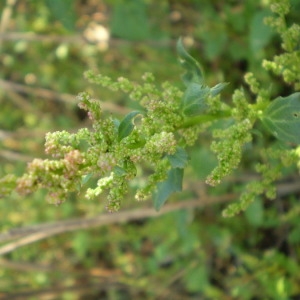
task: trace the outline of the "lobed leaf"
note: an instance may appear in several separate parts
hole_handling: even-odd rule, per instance
[[[213,97],[218,95],[229,83],[225,83],[227,82],[224,83],[220,83],[211,88],[210,91],[211,96],[213,96]]]
[[[186,69],[186,73],[182,77],[183,81],[187,87],[192,82],[200,84],[204,83],[204,76],[200,66],[198,62],[190,55],[188,53],[185,49],[182,42],[182,39],[179,39],[177,43],[177,52],[179,56],[180,60],[180,62],[183,68]]]
[[[154,206],[157,211],[161,210],[160,209],[164,204],[172,193],[181,191],[182,189],[182,184],[184,169],[182,168],[171,168],[168,173],[168,176],[166,180],[157,184],[157,189],[153,196]]]
[[[120,123],[118,127],[118,140],[120,141],[124,138],[130,135],[130,134],[134,128],[134,126],[133,121],[136,115],[141,114],[141,112],[137,111],[133,111],[129,113],[128,113]]]
[[[188,155],[186,151],[183,148],[179,147],[178,147],[176,151],[173,155],[169,155],[168,158],[170,162],[172,167],[175,168],[183,168],[187,165],[188,161]]]
[[[261,118],[261,120],[267,129],[277,138],[282,141],[296,144],[300,144],[300,92],[291,95],[287,97],[280,97],[274,100],[267,108]]]
[[[83,176],[82,177],[81,181],[81,185],[85,185],[93,176],[93,173],[89,173]]]
[[[220,83],[212,88],[210,88],[204,84],[204,77],[200,65],[192,56],[188,54],[183,45],[180,38],[177,43],[177,51],[180,58],[181,65],[186,69],[186,73],[183,75],[182,79],[187,88],[182,98],[182,109],[183,113],[187,116],[193,116],[198,115],[204,112],[208,107],[206,100],[209,95],[214,96],[218,95],[228,83]]]
[[[182,105],[183,113],[187,116],[191,116],[200,114],[204,112],[208,107],[206,100],[209,94],[210,89],[207,87],[203,87],[201,84],[197,83],[190,83],[187,88],[183,96],[182,101]]]
[[[126,174],[126,170],[123,168],[119,166],[115,166],[113,169],[113,171],[117,176],[122,177],[120,176],[125,176]]]

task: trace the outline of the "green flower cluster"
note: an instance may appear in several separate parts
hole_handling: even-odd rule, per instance
[[[289,28],[286,22],[285,17],[289,12],[290,8],[290,4],[288,0],[272,0],[271,10],[278,15],[266,18],[266,23],[270,26],[274,28],[280,34],[282,41],[282,47],[285,51],[283,54],[275,56],[273,61],[263,60],[263,66],[265,69],[273,71],[277,75],[282,75],[284,81],[290,84],[294,85],[295,91],[300,90],[300,24],[292,24]]]
[[[220,100],[220,93],[227,83],[220,83],[211,88],[206,85],[201,67],[195,59],[188,54],[179,39],[177,49],[181,64],[186,72],[182,77],[185,87],[184,92],[167,82],[157,87],[154,76],[150,73],[143,74],[141,85],[122,77],[115,81],[106,76],[88,71],[84,76],[91,82],[114,91],[121,91],[128,94],[131,99],[139,102],[141,110],[129,112],[122,120],[104,114],[99,101],[93,98],[86,92],[79,94],[78,99],[80,108],[85,110],[92,123],[92,128],[83,128],[74,133],[63,131],[46,134],[45,152],[53,159],[36,159],[29,163],[26,173],[19,178],[9,174],[0,180],[0,195],[4,196],[15,190],[23,195],[29,194],[41,188],[48,190],[48,201],[55,204],[61,204],[66,198],[68,193],[80,191],[91,177],[97,178],[96,186],[87,188],[84,195],[88,199],[94,199],[104,192],[107,192],[107,210],[112,211],[118,210],[130,186],[130,181],[138,176],[143,179],[143,184],[137,189],[135,199],[144,200],[153,195],[155,208],[159,209],[165,202],[171,193],[181,190],[183,173],[188,161],[186,149],[197,141],[200,133],[209,128],[213,138],[211,148],[218,160],[218,165],[207,178],[206,183],[215,186],[238,167],[242,160],[244,149],[252,143],[255,123],[261,121],[273,136],[292,147],[278,149],[272,146],[260,149],[260,158],[255,169],[262,176],[259,181],[250,182],[245,188],[240,201],[229,206],[224,212],[224,216],[231,216],[246,208],[257,197],[264,193],[272,200],[276,193],[274,182],[281,177],[281,170],[284,166],[297,165],[300,170],[300,147],[295,148],[295,144],[300,144],[299,128],[300,124],[300,93],[295,93],[285,98],[280,97],[272,101],[269,89],[264,89],[252,73],[245,74],[245,80],[256,99],[255,103],[249,103],[245,93],[241,88],[234,91],[231,105]],[[263,61],[264,67],[282,75],[285,81],[294,85],[296,90],[300,88],[300,56],[299,49],[300,31],[298,25],[286,26],[284,18],[289,9],[288,1],[275,0],[271,6],[276,15],[266,21],[279,32],[283,40],[283,48],[286,52],[270,61]]]
[[[106,117],[102,112],[99,101],[91,98],[88,93],[81,93],[78,97],[80,108],[86,110],[88,116],[92,122],[92,129],[84,128],[75,133],[70,133],[66,131],[47,133],[44,151],[54,159],[35,159],[28,165],[26,173],[19,178],[12,176],[7,176],[1,180],[6,187],[2,189],[3,196],[15,189],[19,194],[26,195],[42,188],[48,190],[48,201],[54,204],[60,204],[66,199],[68,193],[80,190],[90,177],[99,177],[95,188],[88,188],[85,195],[87,199],[92,199],[100,195],[103,191],[108,190],[107,198],[108,200],[107,207],[111,212],[119,209],[121,201],[128,191],[129,181],[136,177],[138,164],[143,165],[150,174],[147,181],[136,193],[136,199],[140,200],[149,197],[156,187],[157,183],[166,179],[171,163],[168,157],[175,154],[180,144],[191,135],[187,128],[181,128],[184,119],[180,112],[180,100],[183,93],[168,83],[164,83],[160,89],[154,85],[154,78],[152,74],[148,73],[143,76],[144,83],[139,85],[121,77],[115,83],[108,77],[87,72],[86,77],[92,82],[106,86],[113,90],[121,90],[130,94],[132,98],[140,101],[144,108],[140,111],[131,112],[121,121],[110,116]]]

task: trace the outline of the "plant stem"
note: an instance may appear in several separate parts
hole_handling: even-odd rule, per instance
[[[225,119],[226,119],[232,116],[231,115],[230,111],[225,111],[225,112],[214,114],[206,114],[188,118],[179,126],[179,130],[181,128],[186,128],[201,124],[218,120]]]

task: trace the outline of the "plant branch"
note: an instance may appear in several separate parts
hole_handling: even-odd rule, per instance
[[[75,95],[57,92],[42,88],[32,87],[0,79],[0,87],[8,91],[21,92],[21,93],[32,94],[38,97],[43,98],[49,100],[55,100],[63,102],[67,104],[73,104],[77,105],[78,101]],[[107,110],[113,113],[126,114],[129,110],[113,103],[104,102],[100,101],[103,110]]]
[[[19,231],[13,231],[0,235],[0,241],[5,241],[23,236],[23,238],[5,245],[0,248],[0,255],[4,255],[13,251],[20,247],[33,243],[52,236],[81,229],[93,228],[110,224],[124,223],[130,221],[148,218],[151,218],[160,216],[170,212],[182,209],[187,209],[203,207],[208,205],[225,202],[235,199],[237,195],[230,194],[218,197],[206,197],[208,198],[180,202],[167,205],[159,212],[156,211],[152,208],[143,208],[135,210],[118,212],[111,214],[102,214],[94,218],[82,219],[76,219],[47,224],[41,224],[35,227],[23,228]]]
[[[190,117],[179,127],[182,128],[187,128],[192,126],[202,124],[200,123],[205,123],[218,120],[223,119],[229,118],[231,115],[229,111],[228,111],[217,114],[207,114],[199,115],[194,117]]]

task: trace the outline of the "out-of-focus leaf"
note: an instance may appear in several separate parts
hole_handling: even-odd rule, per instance
[[[118,37],[131,40],[141,40],[145,39],[150,38],[150,28],[147,14],[146,9],[146,5],[145,1],[141,0],[130,0],[128,1],[120,1],[115,4],[112,14],[111,23],[111,34]]]
[[[74,1],[72,0],[46,0],[46,3],[51,13],[53,14],[54,18],[61,22],[63,26],[67,29],[71,31],[75,29],[75,23],[77,18],[74,7]]]
[[[78,257],[83,258],[81,259],[85,258],[86,254],[89,249],[90,243],[90,239],[89,234],[85,231],[79,231],[78,233],[77,231],[72,241],[72,246]]]
[[[259,11],[254,15],[250,24],[250,28],[249,39],[251,50],[254,52],[260,51],[262,48],[266,46],[272,37],[274,33],[272,29],[264,23],[264,18],[270,14],[271,13],[267,10],[263,10]]]
[[[206,34],[202,37],[203,41],[204,47],[205,56],[212,61],[216,59],[224,50],[228,41],[228,33],[221,27],[217,26],[215,31],[211,30],[210,34]]]
[[[205,264],[198,264],[195,268],[189,271],[186,275],[184,279],[187,289],[191,292],[198,292],[203,290],[206,285],[208,285],[208,273]]]
[[[217,164],[217,160],[214,154],[206,148],[200,148],[198,147],[194,149],[194,150],[190,152],[191,158],[191,163],[190,163],[197,177],[203,180],[207,177],[216,166]]]
[[[260,226],[263,222],[264,210],[262,201],[259,197],[259,199],[257,199],[251,204],[249,206],[245,212],[245,215],[249,223],[254,226]]]

